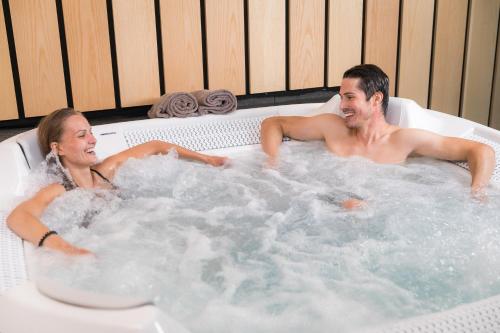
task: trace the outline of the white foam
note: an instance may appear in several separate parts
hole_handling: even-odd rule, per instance
[[[286,146],[278,170],[262,169],[264,155],[258,152],[241,157],[226,169],[179,160],[173,155],[128,161],[114,179],[120,189],[118,193],[74,190],[55,200],[44,215],[44,221],[61,232],[66,239],[95,253],[96,259],[65,259],[40,251],[38,274],[55,276],[64,283],[88,289],[128,295],[135,294],[156,296],[158,305],[194,332],[319,332],[332,331],[351,332],[383,322],[441,310],[500,293],[499,224],[500,195],[492,190],[489,203],[478,203],[470,199],[469,178],[460,173],[453,173],[453,164],[414,158],[401,165],[380,165],[360,158],[342,159],[325,152],[321,144],[312,143]],[[352,196],[363,197],[367,203],[367,208],[351,211],[343,209],[338,203]],[[90,222],[86,229],[80,225]]]

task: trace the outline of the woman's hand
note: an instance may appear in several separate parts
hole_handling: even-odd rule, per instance
[[[57,235],[52,235],[46,239],[44,243],[43,247],[59,251],[64,253],[68,255],[94,255],[92,252],[86,249],[77,247],[65,241],[64,239]]]
[[[212,156],[206,155],[205,162],[206,163],[213,166],[222,166],[228,164],[229,160],[229,158],[228,157]]]

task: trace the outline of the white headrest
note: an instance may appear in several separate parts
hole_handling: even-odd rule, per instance
[[[396,97],[390,97],[386,116],[386,120],[388,123],[402,127],[412,127],[412,121],[417,115],[421,116],[421,113],[424,111],[415,101],[408,99]],[[343,113],[340,110],[340,95],[337,94],[328,101],[313,111],[313,114],[329,113],[333,113],[338,115],[344,117]]]
[[[23,133],[15,140],[20,146],[22,150],[27,162],[30,169],[34,168],[40,163],[44,160],[44,158],[38,144],[37,130],[36,128],[29,131]]]

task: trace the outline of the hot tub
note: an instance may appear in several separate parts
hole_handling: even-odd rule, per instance
[[[8,211],[23,194],[26,176],[42,159],[36,144],[35,131],[29,131],[0,143],[0,155],[3,161],[0,181],[3,185],[1,194],[0,256],[2,264],[0,274],[0,331],[7,333],[32,331],[79,332],[188,332],[186,328],[170,316],[157,308],[150,299],[96,294],[60,285],[48,279],[33,279],[30,269],[33,258],[33,246],[25,244],[8,230],[3,222]],[[309,115],[325,112],[338,112],[339,96],[324,104],[304,104],[239,110],[229,115],[182,119],[156,119],[97,126],[92,128],[98,141],[96,152],[99,159],[148,140],[159,139],[176,143],[191,149],[236,157],[248,150],[258,149],[260,124],[264,118],[275,115]],[[500,332],[500,295],[443,312],[401,321],[388,327],[376,328],[373,331],[397,332]],[[500,132],[473,122],[434,111],[422,109],[412,101],[400,98],[391,98],[387,118],[390,123],[405,127],[422,128],[444,135],[462,137],[490,144],[496,151],[497,160],[500,156]],[[500,181],[500,165],[498,161],[492,180],[492,186],[497,187]],[[466,164],[462,163],[455,168],[466,174]]]

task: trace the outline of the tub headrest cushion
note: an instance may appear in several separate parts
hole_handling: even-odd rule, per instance
[[[408,99],[396,97],[390,97],[386,118],[388,123],[402,127],[411,127],[411,121],[417,114],[422,112],[423,110],[415,101]],[[343,117],[343,115],[340,109],[340,95],[337,94],[328,101],[316,109],[312,111],[312,114],[333,113]]]
[[[22,134],[18,137],[16,141],[20,146],[22,150],[27,162],[30,169],[34,168],[40,163],[44,160],[40,149],[38,143],[37,134],[37,130],[36,128]]]

